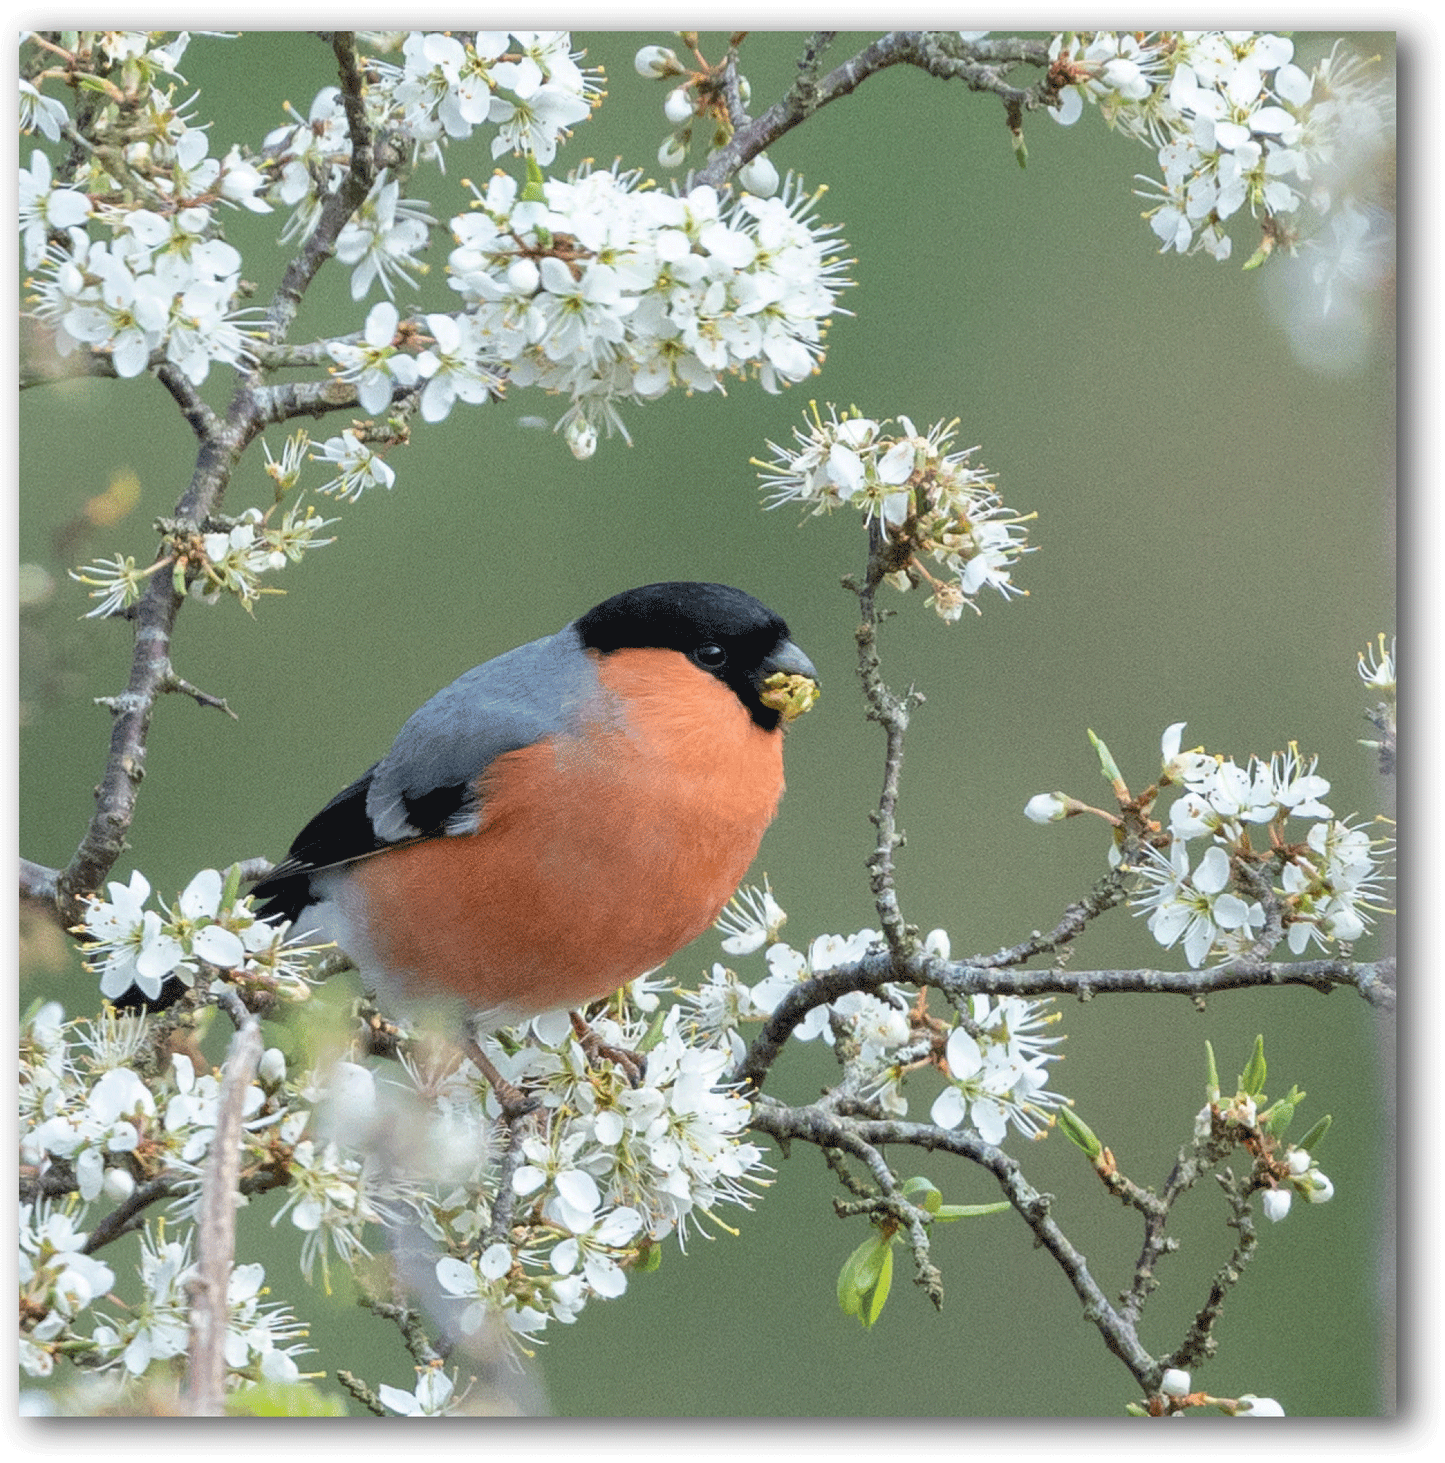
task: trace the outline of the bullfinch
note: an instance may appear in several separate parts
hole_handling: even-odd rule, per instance
[[[556,633],[511,650],[466,672],[412,714],[383,758],[331,800],[298,834],[286,859],[256,886],[260,913],[336,942],[375,989],[403,998],[450,996],[498,1027],[556,1007],[574,1010],[659,965],[710,926],[744,877],[783,795],[782,728],[817,695],[817,672],[778,616],[741,590],[713,583],[668,582],[628,590],[601,603]]]

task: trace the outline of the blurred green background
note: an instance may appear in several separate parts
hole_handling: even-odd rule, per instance
[[[1107,839],[1088,819],[1040,829],[1021,816],[1033,792],[1102,793],[1084,729],[1104,736],[1128,779],[1149,781],[1165,725],[1187,718],[1186,740],[1242,759],[1298,742],[1321,760],[1336,814],[1374,814],[1387,796],[1357,738],[1368,734],[1355,654],[1394,622],[1394,346],[1387,298],[1351,372],[1320,372],[1297,359],[1269,308],[1270,270],[1241,274],[1253,241],[1241,233],[1232,263],[1159,256],[1131,184],[1155,159],[1089,114],[1072,130],[1030,117],[1028,170],[1017,168],[997,103],[901,67],[876,77],[773,148],[773,162],[827,188],[819,214],[841,225],[856,266],[820,377],[777,397],[752,385],[625,411],[636,445],[613,439],[579,465],[560,438],[520,421],[561,407],[525,392],[484,411],[461,408],[392,456],[397,486],[342,509],[337,542],[279,578],[287,597],[185,611],[172,652],[178,673],[231,703],[237,722],[173,697],[158,708],[129,859],[169,898],[201,867],[283,851],[302,821],[381,752],[411,709],[462,670],[633,584],[680,576],[738,583],[780,611],[823,673],[824,700],[790,735],[787,800],[758,860],[789,913],[792,943],[876,923],[863,870],[881,767],[879,732],[863,720],[852,664],[853,601],[837,583],[864,560],[858,523],[761,512],[751,458],[789,437],[810,397],[920,424],[956,416],[1012,508],[1038,511],[1032,554],[1013,576],[1031,595],[946,628],[914,596],[883,632],[886,675],[927,693],[908,740],[899,887],[910,921],[949,929],[955,956],[989,951],[1049,925],[1100,873]],[[741,1234],[697,1241],[570,1328],[552,1328],[535,1368],[551,1409],[562,1414],[1119,1414],[1132,1384],[1081,1317],[1063,1277],[1010,1215],[939,1228],[935,1241],[948,1299],[937,1315],[903,1273],[871,1334],[837,1312],[835,1275],[864,1230],[833,1215],[834,1184],[816,1153],[796,1148],[754,1214],[726,1213]],[[1212,1039],[1227,1083],[1265,1032],[1273,1093],[1305,1087],[1304,1127],[1328,1110],[1337,1122],[1320,1158],[1338,1197],[1271,1226],[1218,1331],[1222,1354],[1195,1381],[1217,1394],[1274,1394],[1294,1414],[1377,1413],[1392,1363],[1383,1232],[1390,1221],[1389,1025],[1349,995],[1289,991],[1221,996],[1207,1006],[1119,996],[1062,1008],[1067,1055],[1053,1077],[1138,1182],[1160,1184],[1203,1099],[1203,1040]],[[64,571],[96,555],[152,553],[151,520],[170,511],[192,470],[191,436],[163,390],[152,381],[55,383],[20,399],[20,557],[54,576],[20,619],[21,852],[61,866],[82,834],[105,755],[109,719],[91,700],[123,687],[131,648],[126,624],[81,622],[88,601]],[[329,50],[307,35],[195,39],[181,66],[215,125],[212,152],[260,138],[332,80]],[[357,1310],[343,1280],[331,1295],[286,1278],[295,1233],[267,1228],[274,1197],[244,1215],[279,1296],[312,1322],[316,1366],[409,1386],[401,1344]],[[1138,1225],[1096,1186],[1079,1154],[1058,1136],[1010,1144],[1109,1294],[1125,1286],[1139,1243]],[[608,74],[608,101],[559,154],[558,171],[586,157],[655,169],[664,89],[632,71],[637,45],[670,37],[616,33],[574,38]],[[1202,1186],[1176,1217],[1182,1252],[1165,1260],[1142,1338],[1156,1352],[1173,1344],[1232,1242],[1218,1193]],[[95,986],[57,939],[26,929],[20,1003],[53,992],[75,1013],[96,1008]],[[1079,941],[1076,969],[1160,962],[1142,923],[1119,911]],[[801,35],[753,35],[742,51],[758,113],[790,82]],[[492,171],[485,146],[458,147],[414,189],[443,220],[465,205],[460,179]],[[279,215],[226,222],[264,299],[280,275]],[[340,271],[308,295],[294,341],[360,324]],[[957,1164],[896,1156],[960,1203],[995,1198],[986,1179]],[[111,528],[86,527],[85,504],[127,473],[140,483],[137,507]],[[778,1092],[804,1099],[829,1078],[826,1056],[808,1050],[779,1075]],[[227,509],[270,501],[259,450],[237,472]],[[449,309],[440,244],[419,300]],[[720,955],[706,938],[672,962],[687,979]],[[1352,40],[1392,66],[1391,36]],[[827,60],[850,56],[868,37],[843,35]],[[214,369],[204,395],[223,403],[227,373]],[[1331,38],[1298,36],[1302,56],[1321,55]]]

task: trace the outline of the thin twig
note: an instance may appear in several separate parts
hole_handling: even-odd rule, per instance
[[[233,720],[240,720],[236,713],[229,705],[226,699],[203,691],[173,672],[161,688],[165,691],[185,695],[196,701],[199,706],[222,711]]]
[[[190,1291],[192,1297],[187,1381],[184,1404],[188,1416],[219,1416],[224,1412],[225,1346],[228,1312],[228,1289],[235,1248],[235,1212],[240,1166],[242,1124],[245,1098],[262,1056],[262,1039],[259,1021],[247,1013],[234,1037],[222,1071],[216,1124],[205,1168],[197,1226],[198,1256]]]
[[[1183,1342],[1171,1355],[1163,1359],[1163,1365],[1191,1369],[1214,1353],[1216,1346],[1213,1329],[1222,1312],[1223,1304],[1229,1293],[1242,1277],[1242,1273],[1256,1252],[1257,1240],[1252,1210],[1248,1200],[1251,1189],[1248,1181],[1237,1182],[1230,1171],[1218,1176],[1230,1200],[1231,1212],[1229,1223],[1238,1232],[1238,1239],[1232,1253],[1215,1274],[1207,1298],[1194,1318]]]
[[[877,833],[874,849],[868,860],[870,883],[883,934],[896,961],[907,960],[914,947],[897,895],[893,854],[904,838],[897,828],[897,807],[910,702],[922,700],[912,693],[900,698],[889,689],[882,677],[876,630],[879,617],[874,598],[884,573],[885,540],[876,523],[870,526],[869,560],[865,582],[857,588],[861,620],[855,633],[867,717],[883,729],[885,736],[884,778],[876,811],[870,814]]]
[[[91,1254],[141,1225],[146,1208],[176,1192],[187,1176],[177,1170],[167,1170],[148,1181],[137,1186],[128,1197],[96,1224],[89,1234],[83,1249],[84,1253]]]
[[[515,1113],[503,1122],[503,1129],[507,1135],[498,1168],[496,1197],[493,1202],[491,1217],[486,1236],[486,1244],[505,1240],[511,1227],[516,1200],[513,1178],[523,1159],[522,1139],[527,1129],[534,1126],[533,1113],[529,1111]]]
[[[353,1398],[375,1416],[383,1417],[387,1415],[386,1409],[375,1392],[361,1379],[347,1369],[339,1369],[335,1374],[337,1379]]]

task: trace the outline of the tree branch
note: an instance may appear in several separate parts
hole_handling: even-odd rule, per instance
[[[817,81],[817,61],[835,33],[821,31],[811,38],[799,64],[799,77],[782,99],[760,117],[737,130],[730,141],[689,179],[689,187],[704,185],[720,186],[740,167],[826,105],[850,94],[873,74],[899,64],[913,65],[940,79],[959,81],[971,90],[995,93],[1013,114],[1051,104],[1055,93],[1046,79],[1027,89],[1010,85],[1004,78],[1010,68],[1021,63],[1048,68],[1046,41],[1004,40],[965,43],[949,32],[897,31],[884,35]]]
[[[1036,998],[1049,995],[1071,996],[1081,1000],[1112,994],[1177,994],[1198,1002],[1219,992],[1282,986],[1305,986],[1325,994],[1336,988],[1352,988],[1378,1010],[1394,1009],[1396,960],[1392,957],[1373,962],[1330,960],[1269,962],[1255,965],[1238,962],[1208,969],[1170,972],[1150,968],[1073,971],[1054,969],[1000,972],[988,957],[945,963],[917,953],[900,962],[890,952],[878,951],[800,983],[781,1000],[727,1080],[760,1088],[794,1028],[813,1009],[854,991],[876,993],[883,985],[896,982],[930,987],[956,998],[980,994]]]

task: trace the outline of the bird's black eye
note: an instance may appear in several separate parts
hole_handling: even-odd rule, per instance
[[[727,662],[727,652],[720,646],[714,643],[708,642],[695,647],[690,656],[699,667],[711,673],[720,670]]]

